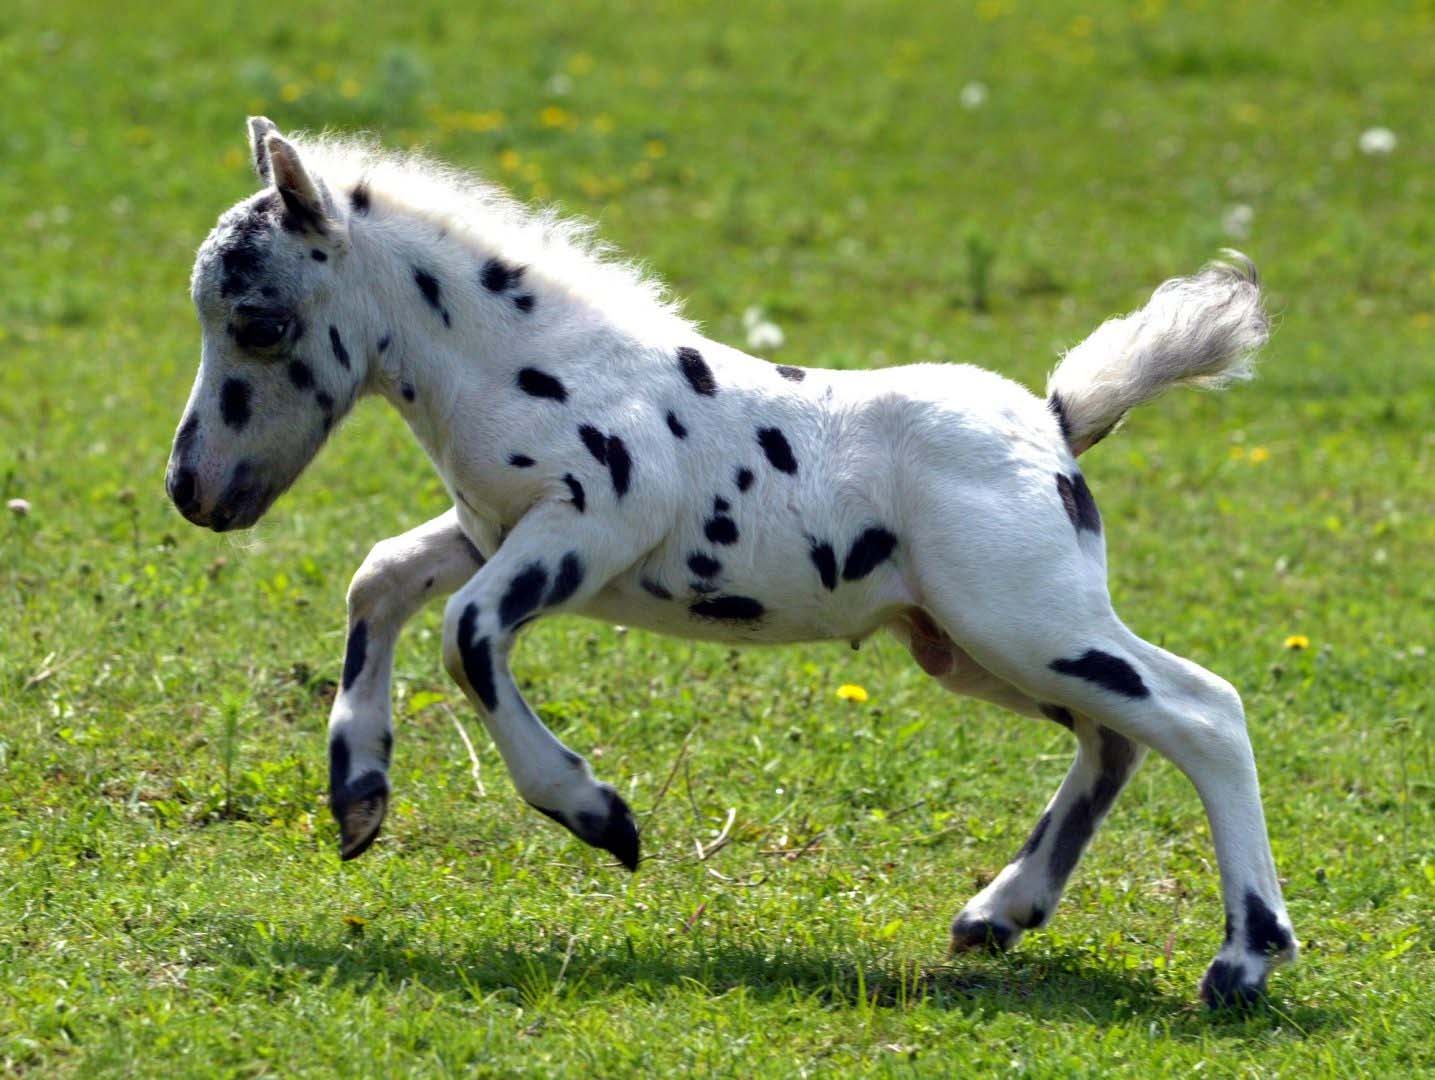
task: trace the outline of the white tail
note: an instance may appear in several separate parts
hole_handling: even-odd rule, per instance
[[[1226,261],[1209,264],[1193,277],[1171,279],[1159,286],[1143,309],[1106,322],[1065,355],[1047,382],[1048,405],[1059,419],[1073,452],[1079,454],[1109,434],[1132,408],[1153,399],[1170,387],[1182,384],[1214,389],[1252,376],[1252,358],[1268,339],[1269,327],[1254,263],[1238,252],[1226,250]]]

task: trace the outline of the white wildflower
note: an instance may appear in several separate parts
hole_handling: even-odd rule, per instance
[[[764,352],[779,349],[785,342],[785,334],[779,326],[767,318],[760,307],[753,306],[746,309],[743,315],[743,324],[746,331],[747,346],[755,352]]]
[[[1376,126],[1368,129],[1361,133],[1358,140],[1358,146],[1361,152],[1368,156],[1387,156],[1395,150],[1398,142],[1396,135],[1388,128]]]
[[[1242,240],[1249,237],[1254,216],[1254,210],[1247,204],[1235,204],[1227,208],[1222,218],[1222,231],[1229,237],[1233,239]]]
[[[960,91],[960,102],[963,108],[971,111],[981,108],[987,101],[989,94],[987,85],[979,81],[970,81]]]

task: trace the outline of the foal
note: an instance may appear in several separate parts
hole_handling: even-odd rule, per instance
[[[400,412],[440,473],[455,506],[429,523],[376,545],[352,581],[342,683],[329,720],[330,799],[345,860],[363,853],[377,836],[389,801],[392,654],[402,625],[428,600],[446,595],[443,662],[485,721],[522,798],[584,840],[636,868],[640,837],[626,802],[544,726],[521,696],[508,666],[516,633],[535,618],[566,611],[689,637],[749,643],[862,638],[885,627],[947,688],[1062,723],[1077,740],[1076,760],[1015,859],[955,917],[953,946],[1007,948],[1050,917],[1085,846],[1150,746],[1168,757],[1194,782],[1208,813],[1225,896],[1226,938],[1201,987],[1212,1004],[1260,994],[1270,966],[1297,953],[1270,852],[1241,700],[1226,681],[1135,636],[1114,614],[1108,597],[1101,516],[1075,457],[1114,429],[1128,410],[1177,383],[1216,385],[1244,375],[1268,331],[1254,269],[1244,257],[1162,285],[1139,312],[1107,322],[1061,360],[1044,399],[974,366],[933,365],[844,373],[769,364],[705,338],[632,268],[610,261],[580,227],[525,210],[495,190],[429,163],[334,140],[288,141],[268,119],[249,120],[252,156],[263,190],[226,212],[199,251],[191,285],[203,332],[201,363],[168,463],[167,490],[186,519],[219,532],[253,525],[296,478],[361,394],[379,393]]]

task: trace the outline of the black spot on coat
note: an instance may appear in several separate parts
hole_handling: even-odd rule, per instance
[[[586,497],[584,489],[579,480],[570,473],[564,475],[563,481],[569,488],[573,504],[579,513],[584,513],[586,506]]]
[[[625,445],[620,437],[614,435],[607,438],[606,458],[616,496],[621,499],[629,489],[631,469],[631,460]]]
[[[432,274],[415,266],[412,271],[414,281],[424,299],[441,317],[446,327],[451,326],[450,314],[441,302],[441,287],[438,281]]]
[[[292,360],[288,366],[288,375],[292,384],[296,389],[305,390],[311,388],[314,382],[312,370],[301,360]]]
[[[342,792],[347,780],[350,767],[351,755],[347,742],[341,733],[331,739],[328,746],[329,768],[329,788],[332,802],[334,796]]]
[[[601,464],[607,464],[608,440],[598,429],[590,425],[584,425],[579,428],[579,435],[589,453]]]
[[[801,368],[789,365],[778,365],[776,369],[781,376],[789,381],[800,382],[804,380],[806,376],[806,370]]]
[[[250,404],[251,388],[246,381],[230,377],[222,384],[220,396],[220,410],[222,419],[226,425],[236,430],[244,429],[250,418]]]
[[[330,325],[328,330],[331,349],[340,366],[347,370],[350,368],[350,356],[340,336],[339,332],[335,326]]]
[[[1054,671],[1089,681],[1109,691],[1134,699],[1145,698],[1150,693],[1136,670],[1126,660],[1096,649],[1089,649],[1081,657],[1074,659],[1057,658],[1048,665]]]
[[[798,464],[784,435],[778,428],[760,428],[757,433],[757,441],[772,466],[782,472],[789,474],[796,474],[798,468]]]
[[[1075,721],[1070,711],[1063,707],[1051,704],[1043,704],[1039,707],[1044,716],[1072,732],[1075,728]]]
[[[474,691],[486,709],[491,712],[496,708],[497,700],[489,641],[487,637],[472,641],[478,618],[478,608],[476,604],[468,604],[460,617],[458,632],[458,645],[465,675]]]
[[[327,262],[327,254],[319,249],[311,249],[310,255],[313,260],[317,262]]]
[[[1291,945],[1291,935],[1279,923],[1273,910],[1252,890],[1247,890],[1244,900],[1246,944],[1248,951],[1267,956],[1282,952]]]
[[[729,621],[757,621],[765,614],[765,608],[757,599],[734,595],[719,595],[696,601],[690,605],[689,610],[693,615],[704,618]]]
[[[1056,482],[1061,501],[1076,531],[1086,530],[1099,534],[1101,530],[1101,519],[1094,499],[1082,474],[1078,472],[1070,477],[1057,473]]]
[[[641,578],[640,583],[641,587],[651,595],[660,600],[668,601],[673,599],[673,595],[669,590],[659,583],[649,578]]]
[[[735,475],[735,482],[739,492],[746,492],[752,485],[754,478],[753,470],[743,467],[738,469]]]
[[[1018,852],[1016,857],[1018,860],[1030,857],[1036,853],[1050,825],[1051,817],[1050,812],[1045,812],[1041,817]]]
[[[517,372],[517,382],[520,389],[531,396],[556,400],[561,403],[567,400],[567,391],[563,384],[556,378],[536,368],[526,367]]]
[[[722,565],[720,561],[702,552],[694,552],[687,558],[687,565],[692,572],[700,577],[708,578],[713,577],[720,573],[722,569]]]
[[[739,537],[739,533],[735,521],[730,517],[722,515],[711,517],[704,525],[704,534],[710,542],[721,545],[730,545],[736,543]]]
[[[524,274],[524,267],[511,267],[496,258],[490,258],[483,265],[480,275],[480,281],[484,288],[492,292],[501,293],[516,285]]]
[[[501,626],[510,629],[537,609],[548,582],[548,573],[541,563],[535,562],[524,568],[513,578],[500,602],[499,615]]]
[[[367,626],[365,620],[358,620],[351,630],[348,638],[342,674],[342,688],[348,691],[361,673],[366,661],[367,637]]]
[[[715,395],[718,389],[713,373],[699,351],[690,347],[681,347],[676,351],[680,369],[694,391],[700,395],[709,396]]]
[[[415,400],[416,394],[415,388],[410,384],[406,382],[401,384],[401,393],[405,400],[411,402]]]
[[[560,561],[558,570],[544,605],[551,607],[559,605],[570,599],[581,585],[584,577],[582,564],[576,552],[567,552]]]
[[[360,216],[369,213],[371,202],[370,191],[366,184],[360,183],[353,188],[350,194],[350,203],[352,211]]]
[[[518,468],[527,468],[531,467],[535,464],[535,460],[527,455],[515,453],[509,456],[508,463],[512,466]]]
[[[671,433],[677,438],[681,440],[686,438],[688,433],[686,428],[671,410],[666,415],[666,423]]]
[[[810,541],[809,557],[819,574],[822,585],[829,591],[835,590],[837,583],[837,569],[834,549],[830,543]]]
[[[845,581],[856,581],[868,575],[880,564],[890,558],[897,545],[897,537],[885,528],[873,527],[865,530],[853,543],[844,562],[842,576]]]
[[[512,298],[512,302],[517,310],[525,314],[531,313],[535,304],[535,297],[531,294],[522,294]]]

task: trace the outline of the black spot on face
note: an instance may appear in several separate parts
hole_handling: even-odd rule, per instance
[[[1051,817],[1049,812],[1045,811],[1017,854],[1016,858],[1020,860],[1034,855],[1038,849],[1050,825]]]
[[[567,400],[567,391],[563,384],[556,378],[536,368],[526,367],[517,372],[517,382],[520,389],[531,396],[551,399],[561,403]]]
[[[769,462],[773,467],[784,473],[793,474],[797,472],[798,464],[783,433],[778,428],[760,428],[757,433],[757,440]]]
[[[842,576],[845,581],[856,581],[868,575],[880,564],[890,558],[897,545],[897,537],[884,528],[874,527],[865,530],[853,543],[844,562]]]
[[[692,572],[700,577],[707,578],[713,577],[720,573],[723,565],[716,559],[702,552],[694,552],[687,558],[687,565]]]
[[[688,347],[681,347],[676,351],[680,369],[694,391],[700,395],[711,396],[716,395],[718,387],[711,370],[698,350]]]
[[[542,564],[535,562],[524,568],[513,578],[500,602],[499,616],[501,625],[510,629],[537,609],[548,582],[548,574]]]
[[[778,365],[776,369],[781,376],[789,381],[800,382],[804,380],[806,376],[805,369],[789,365]]]
[[[608,440],[599,430],[590,425],[584,425],[579,428],[579,435],[589,453],[601,464],[607,464]]]
[[[522,313],[526,314],[531,313],[535,305],[535,297],[531,294],[522,294],[513,297],[512,301],[516,309]]]
[[[579,480],[570,473],[564,475],[563,480],[569,489],[573,504],[579,513],[584,513],[586,506],[586,497],[584,489]]]
[[[199,425],[199,418],[197,413],[191,412],[182,423],[176,434],[173,447],[173,456],[181,460],[188,456],[197,437]]]
[[[405,382],[401,384],[401,393],[405,400],[411,402],[415,400],[416,394],[415,388],[410,384]]]
[[[757,599],[734,595],[721,595],[706,598],[695,602],[689,606],[690,612],[695,616],[717,620],[750,622],[760,620],[765,613],[765,608]]]
[[[312,259],[317,262],[326,262],[328,257],[326,253],[319,249],[311,249],[310,254]]]
[[[629,489],[631,468],[631,460],[625,445],[620,437],[614,435],[607,438],[606,458],[615,494],[620,500]]]
[[[321,411],[323,427],[326,432],[330,430],[333,424],[334,418],[335,403],[331,395],[319,390],[315,395],[315,399]]]
[[[478,608],[476,604],[468,604],[460,617],[458,632],[458,645],[465,675],[474,691],[487,710],[491,712],[496,708],[497,700],[489,641],[486,637],[472,641],[478,618]]]
[[[667,425],[671,433],[677,438],[681,440],[686,438],[688,433],[686,428],[674,413],[670,411],[666,414],[666,419]]]
[[[561,558],[558,570],[544,605],[551,607],[563,604],[573,596],[581,585],[584,577],[582,564],[576,552],[568,552]]]
[[[222,419],[226,425],[236,430],[242,430],[247,424],[250,418],[250,401],[251,389],[248,383],[241,379],[229,378],[222,384],[220,396],[220,410]]]
[[[366,184],[360,183],[353,188],[350,194],[350,205],[354,213],[360,215],[366,215],[370,209],[371,201],[369,188]]]
[[[446,327],[451,326],[450,314],[442,304],[440,283],[432,274],[415,266],[412,271],[414,282],[428,305],[439,313]]]
[[[810,541],[809,557],[818,571],[822,585],[829,591],[835,590],[837,583],[837,569],[834,549],[830,543]]]
[[[648,593],[659,600],[668,601],[672,600],[673,596],[671,592],[659,583],[647,578],[641,578],[640,583],[641,587]]]
[[[739,492],[746,492],[751,486],[754,480],[754,474],[750,469],[743,467],[737,470],[735,477],[735,482]]]
[[[1109,691],[1134,699],[1149,697],[1149,690],[1131,664],[1123,659],[1096,649],[1089,649],[1081,657],[1074,659],[1060,658],[1051,662],[1049,666],[1054,671],[1089,681]]]
[[[342,688],[346,691],[350,689],[363,670],[366,658],[367,638],[367,626],[365,621],[361,619],[355,623],[349,634],[342,674]]]
[[[335,326],[330,325],[328,329],[330,343],[333,354],[338,363],[347,371],[350,367],[350,356],[340,336],[339,332]]]
[[[292,360],[288,366],[288,374],[292,385],[299,390],[306,390],[312,387],[314,381],[312,371],[307,364],[299,360]]]
[[[516,453],[509,456],[508,462],[512,466],[518,468],[527,468],[532,467],[535,463],[534,459],[526,455]]]
[[[480,274],[480,281],[484,288],[492,292],[501,293],[517,285],[524,272],[524,267],[511,267],[496,258],[490,258],[483,264]]]
[[[1082,474],[1078,472],[1071,477],[1059,473],[1056,477],[1057,488],[1064,507],[1076,531],[1086,530],[1099,534],[1101,530],[1101,519],[1094,499]]]
[[[710,542],[721,545],[730,545],[736,543],[739,537],[739,533],[735,521],[730,517],[719,515],[711,518],[705,523],[704,534]]]

